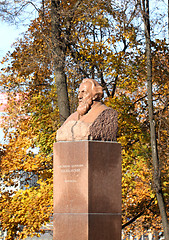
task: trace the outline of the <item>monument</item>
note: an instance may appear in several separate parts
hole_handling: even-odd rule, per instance
[[[80,85],[78,94],[79,104],[76,112],[69,117],[57,132],[57,141],[54,145],[54,235],[53,240],[121,240],[121,148],[120,144],[116,142],[117,126],[117,112],[101,103],[103,95],[102,87],[93,79],[84,79]]]

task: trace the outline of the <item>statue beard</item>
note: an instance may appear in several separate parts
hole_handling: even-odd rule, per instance
[[[77,111],[81,117],[82,116],[84,115],[90,110],[92,103],[92,98],[89,98],[88,100],[80,102],[78,107],[77,110]]]

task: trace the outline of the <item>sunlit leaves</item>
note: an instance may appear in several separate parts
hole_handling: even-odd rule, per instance
[[[139,24],[136,25],[139,16],[134,9],[134,1],[128,1],[125,5],[118,1],[89,1],[83,1],[75,12],[69,26],[67,21],[77,1],[61,1],[60,15],[61,38],[64,48],[67,43],[65,54],[65,70],[68,86],[68,91],[71,108],[71,112],[75,111],[77,104],[77,89],[83,77],[93,77],[101,83],[105,91],[105,104],[119,112],[118,140],[122,145],[122,199],[123,207],[122,212],[123,224],[144,210],[144,214],[128,227],[127,231],[138,232],[148,228],[159,230],[161,226],[159,213],[154,193],[152,181],[152,170],[149,133],[149,125],[147,115],[147,106],[145,53]],[[45,2],[44,17],[40,16],[32,22],[22,40],[15,43],[15,50],[2,60],[10,65],[3,69],[0,84],[8,94],[8,106],[3,124],[6,142],[1,148],[1,170],[4,186],[17,186],[16,178],[21,180],[21,186],[19,191],[3,192],[1,196],[0,214],[2,227],[8,229],[8,239],[12,239],[16,233],[22,238],[29,234],[38,233],[43,224],[49,220],[52,213],[52,186],[53,164],[52,150],[57,128],[59,127],[59,119],[55,80],[52,67],[51,50],[49,4]],[[168,142],[168,117],[167,113],[168,99],[168,48],[165,42],[157,40],[153,45],[153,69],[155,117],[157,121],[157,127],[160,162],[164,195],[167,201],[169,195],[167,146]],[[150,209],[146,207],[153,198]],[[31,179],[36,179],[32,187]],[[132,21],[136,15],[136,21]]]
[[[33,187],[28,189],[22,190],[17,191],[11,198],[8,194],[2,194],[0,208],[0,212],[2,212],[3,218],[1,216],[1,224],[6,227],[4,228],[8,231],[8,235],[6,239],[12,239],[15,235],[18,239],[22,239],[28,235],[32,236],[32,232],[38,236],[40,232],[43,232],[43,229],[40,230],[41,226],[48,222],[51,215],[53,203],[53,191],[52,186],[53,186],[51,182],[46,182],[38,181],[39,187]],[[36,233],[37,229],[39,229],[39,233]],[[23,230],[20,232],[21,228]]]

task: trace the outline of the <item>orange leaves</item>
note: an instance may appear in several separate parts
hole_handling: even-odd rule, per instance
[[[0,208],[4,207],[0,212],[1,212],[0,216],[3,224],[8,231],[8,235],[7,239],[10,239],[16,235],[20,239],[24,238],[30,234],[34,233],[37,235],[39,234],[39,230],[43,224],[49,222],[53,206],[53,202],[52,197],[53,193],[52,188],[52,184],[46,182],[38,181],[39,187],[37,188],[31,188],[24,190],[20,190],[15,193],[12,198],[7,195],[4,195],[0,198],[1,202]],[[23,231],[15,232],[19,225],[22,225]]]
[[[123,223],[125,223],[144,210],[144,214],[135,222],[125,230],[138,233],[145,228],[160,230],[161,226],[161,220],[154,192],[151,157],[149,134],[149,124],[147,110],[147,89],[145,81],[144,56],[140,54],[139,60],[136,56],[137,64],[130,63],[124,70],[120,72],[117,84],[116,93],[115,97],[112,99],[107,97],[106,104],[112,107],[119,112],[119,132],[118,141],[121,142],[123,148],[122,153],[123,162],[122,163],[122,179],[123,213]],[[166,91],[168,84],[168,72],[166,69],[166,64],[168,64],[168,54],[165,54],[165,52],[164,42],[161,47],[164,48],[163,51],[159,51],[154,50],[153,61],[154,72],[153,75],[153,83],[155,118],[157,123],[156,127],[158,134],[158,148],[160,159],[161,173],[164,196],[167,204],[167,210],[169,206],[168,201],[169,192],[168,181],[169,166],[167,157],[168,153],[167,147],[168,143],[167,131],[168,133],[168,118],[166,108],[168,100],[167,99]],[[151,198],[154,199],[149,210],[146,207]],[[154,47],[159,48],[154,43]]]
[[[148,141],[148,132],[143,132],[142,124],[139,120],[139,111],[133,103],[131,98],[132,92],[128,92],[128,89],[124,89],[122,94],[121,92],[117,93],[117,97],[106,101],[106,105],[110,106],[118,111],[118,121],[119,125],[118,140],[122,145],[122,198],[123,224],[127,222],[145,209],[144,216],[140,218],[126,229],[124,229],[126,232],[132,230],[132,232],[138,234],[137,231],[144,231],[144,227],[143,224],[145,216],[147,217],[148,224],[153,221],[153,214],[146,210],[146,206],[151,199],[150,197],[153,193],[151,186],[152,178],[151,170],[149,160],[150,162],[150,150]]]
[[[106,100],[107,105],[118,111],[119,115],[119,125],[118,140],[122,145],[122,169],[123,223],[145,209],[150,199],[154,197],[152,182],[150,149],[149,142],[149,129],[147,115],[147,103],[145,77],[146,76],[145,57],[141,33],[138,25],[134,24],[140,21],[132,21],[137,14],[133,9],[134,4],[130,1],[126,2],[125,9],[122,2],[117,2],[100,1],[82,1],[77,10],[73,11],[76,1],[60,1],[61,5],[59,11],[60,17],[61,45],[67,43],[65,55],[65,73],[67,78],[71,109],[73,113],[77,105],[77,89],[83,77],[88,76],[96,79],[101,82],[107,92],[114,97]],[[22,39],[15,43],[15,49],[13,53],[8,55],[3,61],[8,61],[9,66],[4,67],[0,83],[1,87],[5,87],[4,91],[10,91],[8,105],[3,123],[3,128],[5,133],[6,143],[1,151],[1,165],[4,186],[13,186],[13,182],[20,177],[21,183],[21,189],[13,195],[2,191],[0,210],[2,224],[4,228],[8,229],[8,240],[17,234],[22,238],[35,232],[39,235],[38,230],[42,224],[48,220],[52,210],[52,181],[53,167],[52,150],[56,132],[59,124],[59,113],[57,105],[56,86],[52,66],[53,58],[57,55],[51,53],[51,21],[49,13],[49,1],[45,1],[44,17],[40,16],[31,23],[28,30]],[[168,89],[168,48],[165,43],[158,40],[153,45],[153,73],[155,97],[155,105],[158,135],[159,153],[161,161],[162,185],[167,200],[169,195],[168,178],[168,161],[167,156],[168,134],[168,117],[167,113]],[[160,219],[155,200],[152,205],[150,210],[146,210],[144,216],[138,219],[128,230],[135,228],[139,230],[148,227],[160,228]],[[18,233],[20,224],[23,226],[22,232]],[[37,180],[32,184],[31,179]],[[70,16],[74,16],[69,23]]]
[[[26,77],[16,78],[14,83],[12,77],[6,78],[6,87],[11,86],[13,92],[9,94],[7,111],[2,126],[4,128],[6,143],[2,146],[3,148],[1,162],[1,170],[3,181],[3,192],[1,193],[0,204],[0,208],[6,209],[0,213],[1,221],[3,228],[7,230],[7,239],[13,239],[16,235],[18,239],[22,239],[29,235],[39,235],[41,226],[48,222],[52,213],[53,196],[52,191],[53,162],[52,155],[53,143],[55,139],[56,131],[58,124],[58,112],[56,94],[56,88],[54,84],[47,84],[50,70],[46,69],[43,67],[37,72],[37,67],[36,65],[34,76],[30,75]],[[28,91],[23,91],[23,88],[16,88],[24,83]],[[13,90],[17,89],[16,95]],[[9,190],[12,194],[7,194]],[[14,185],[12,185],[12,180],[14,181]],[[34,84],[36,84],[34,89]]]

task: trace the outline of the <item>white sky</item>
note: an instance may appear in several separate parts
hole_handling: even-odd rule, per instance
[[[10,25],[7,23],[0,21],[0,31],[1,35],[0,40],[0,63],[2,59],[5,56],[8,51],[12,50],[12,45],[17,39],[21,37],[21,33],[25,31],[26,31],[27,27],[21,26],[18,28],[14,25]],[[0,143],[3,143],[3,132],[1,128],[0,129]],[[0,69],[2,68],[2,64],[0,64]]]
[[[2,60],[5,56],[8,51],[12,52],[11,51],[13,50],[12,45],[17,39],[22,37],[22,33],[24,33],[28,28],[28,27],[30,20],[35,18],[36,16],[37,18],[37,13],[35,9],[30,5],[28,7],[23,10],[26,10],[30,13],[28,14],[24,13],[23,18],[25,19],[24,23],[25,25],[22,24],[16,25],[5,22],[0,19],[0,73],[3,66],[1,63]],[[3,143],[3,139],[4,135],[2,130],[0,127],[0,144]],[[38,4],[38,0],[35,0],[34,3]],[[0,115],[2,114],[0,111]]]
[[[7,23],[0,21],[0,31],[1,35],[0,40],[0,63],[1,61],[4,56],[5,56],[8,51],[12,49],[11,46],[13,42],[15,42],[18,37],[19,37],[20,33],[24,31],[24,28],[18,28],[17,30],[16,26],[7,24]],[[3,143],[3,132],[1,128],[0,129],[0,144]],[[2,65],[0,64],[0,68],[2,68]]]
[[[27,30],[31,20],[35,19],[38,15],[38,13],[36,9],[30,4],[29,3],[22,8],[21,15],[20,15],[15,18],[15,21],[18,23],[15,25],[8,22],[2,21],[2,19],[0,19],[0,35],[1,33],[0,42],[0,61],[5,56],[8,51],[12,50],[11,47],[12,45],[17,39],[22,37],[22,33],[26,31]],[[38,8],[40,5],[41,0],[34,0],[33,3]]]
[[[10,25],[4,22],[0,22],[0,31],[1,35],[0,40],[0,60],[2,59],[9,50],[11,50],[11,45],[15,42],[22,32],[26,30],[26,28],[22,26],[23,27],[18,28],[14,25]]]

